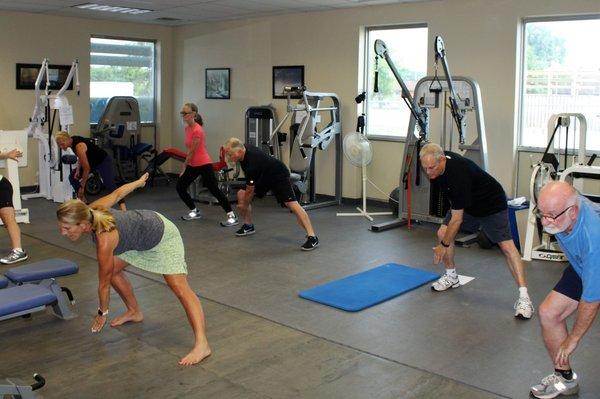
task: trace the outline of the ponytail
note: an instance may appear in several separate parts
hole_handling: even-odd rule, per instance
[[[187,103],[183,105],[189,107],[191,111],[195,113],[194,119],[196,123],[197,123],[202,126],[203,126],[203,120],[201,116],[198,112],[198,108],[196,104],[192,103]]]
[[[75,225],[88,221],[92,226],[92,228],[96,233],[109,232],[116,228],[115,219],[108,209],[104,208],[91,208],[82,201],[77,199],[69,200],[60,205],[56,212],[58,221],[71,225]]]

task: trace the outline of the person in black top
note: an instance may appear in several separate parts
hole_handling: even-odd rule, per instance
[[[21,240],[21,232],[16,220],[13,202],[13,187],[10,181],[5,177],[0,174],[0,220],[6,227],[11,243],[12,249],[7,255],[0,258],[0,264],[12,264],[27,260],[28,256],[22,247]],[[22,152],[16,148],[4,152],[0,148],[0,160],[6,160],[10,159],[16,161],[22,156]]]
[[[471,160],[449,151],[444,152],[440,146],[434,143],[428,143],[419,152],[421,164],[433,185],[437,185],[449,200],[451,208],[437,233],[440,242],[434,249],[434,264],[444,261],[446,273],[431,286],[434,291],[443,291],[460,286],[454,263],[454,240],[460,229],[470,232],[476,232],[481,228],[491,242],[499,245],[507,260],[508,266],[519,288],[519,298],[514,305],[515,317],[530,319],[533,314],[533,306],[528,295],[523,263],[519,252],[513,242],[509,227],[506,196],[500,183]]]
[[[71,147],[79,161],[79,167],[75,169],[69,178],[71,184],[76,192],[79,199],[86,202],[85,195],[85,188],[90,172],[93,171],[99,174],[102,179],[104,186],[109,192],[113,192],[117,188],[115,183],[113,165],[112,159],[105,150],[99,147],[89,139],[79,136],[70,136],[68,132],[61,131],[56,134],[56,142],[63,151]],[[120,210],[126,210],[125,202],[123,200],[119,201]]]
[[[239,162],[246,178],[246,187],[237,192],[237,205],[244,222],[243,226],[236,232],[236,236],[244,236],[256,233],[252,223],[251,204],[254,196],[260,198],[264,197],[269,190],[273,192],[278,202],[285,205],[297,217],[298,223],[306,230],[307,240],[301,247],[302,250],[309,251],[317,247],[319,242],[307,213],[297,201],[290,180],[290,173],[286,165],[279,160],[265,153],[253,145],[244,145],[238,138],[231,138],[225,143],[224,147],[229,160],[233,162]]]

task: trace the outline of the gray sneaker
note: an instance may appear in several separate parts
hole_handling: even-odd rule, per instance
[[[12,264],[27,260],[28,259],[28,255],[25,251],[13,249],[8,255],[0,259],[0,263],[5,264]]]
[[[184,220],[188,221],[192,220],[201,219],[202,217],[201,213],[199,211],[195,211],[191,210],[187,215],[180,217]]]
[[[239,224],[239,221],[236,215],[232,217],[226,217],[228,218],[224,221],[220,222],[220,225],[224,227],[229,227],[234,226]]]
[[[566,380],[559,372],[555,372],[542,379],[540,384],[535,385],[531,387],[531,393],[535,398],[546,399],[556,398],[557,396],[564,395],[573,395],[578,393],[579,389],[577,378],[577,376],[574,372],[571,380]]]

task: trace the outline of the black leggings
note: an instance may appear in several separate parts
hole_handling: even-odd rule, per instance
[[[180,197],[188,207],[190,209],[194,209],[195,206],[193,201],[187,190],[190,185],[195,181],[198,176],[201,176],[203,184],[218,201],[221,207],[228,213],[232,211],[232,209],[229,201],[222,191],[218,188],[218,184],[211,164],[206,164],[204,165],[195,167],[187,165],[182,176],[180,176],[177,182],[176,189]]]

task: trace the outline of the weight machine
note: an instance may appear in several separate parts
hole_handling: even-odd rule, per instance
[[[104,148],[113,158],[116,170],[115,176],[123,183],[137,179],[139,172],[139,161],[141,157],[148,162],[151,155],[156,154],[151,144],[141,142],[141,127],[139,105],[135,97],[128,96],[115,96],[109,100],[92,136],[100,147]]]
[[[299,200],[303,207],[307,210],[334,205],[341,205],[342,195],[342,155],[340,102],[336,93],[308,92],[305,87],[285,86],[283,92],[287,97],[287,112],[283,119],[273,128],[276,118],[273,107],[253,107],[248,109],[246,113],[246,142],[257,146],[282,161],[282,144],[285,140],[286,134],[279,131],[285,122],[291,118],[290,133],[290,158],[289,165],[292,184],[296,192],[300,194]],[[333,199],[325,201],[317,202],[316,197],[314,173],[315,167],[314,163],[316,150],[325,150],[335,140],[335,193]],[[297,104],[292,103],[292,96],[301,97]],[[319,130],[319,125],[326,122],[328,124]],[[264,116],[259,117],[258,109]]]
[[[566,181],[573,185],[578,191],[594,202],[600,202],[600,195],[584,193],[584,179],[600,180],[600,166],[592,166],[596,158],[594,153],[586,163],[586,145],[587,123],[584,115],[579,113],[559,113],[551,116],[548,122],[548,144],[539,162],[534,165],[530,182],[530,205],[528,213],[525,245],[523,251],[523,260],[531,261],[533,259],[553,261],[567,261],[566,257],[553,237],[544,231],[540,220],[536,218],[534,212],[539,192],[546,183],[555,180]],[[568,166],[569,131],[570,126],[573,126],[572,148],[574,148],[578,139],[578,149],[570,166]],[[566,132],[565,136],[564,158],[560,161],[560,138],[555,140],[557,132],[561,137],[562,128]],[[533,247],[533,238],[536,230],[540,243],[537,247]],[[555,147],[558,147],[558,156],[555,155]]]
[[[278,159],[282,160],[283,148],[283,144],[286,140],[287,134],[274,130],[275,126],[278,126],[276,112],[275,108],[270,105],[264,106],[255,106],[247,108],[245,114],[246,134],[245,139],[245,143],[253,145],[270,154]]]
[[[488,172],[487,147],[481,94],[478,83],[469,77],[452,76],[450,72],[443,40],[440,36],[436,36],[434,44],[435,62],[435,75],[422,78],[416,85],[413,98],[391,58],[386,45],[382,40],[375,40],[376,65],[375,88],[376,93],[378,80],[377,60],[382,57],[387,63],[400,86],[403,99],[411,113],[403,157],[403,163],[401,171],[398,219],[373,225],[369,230],[378,232],[408,224],[413,220],[441,223],[449,207],[448,199],[433,186],[422,172],[419,160],[419,153],[422,146],[431,141],[431,114],[436,108],[441,117],[440,131],[436,141],[444,150],[460,152],[462,156],[471,159],[484,170]],[[445,75],[445,81],[441,81],[438,75],[438,64],[441,62]],[[470,125],[468,112],[472,113],[473,128],[469,129]],[[453,132],[456,126],[457,133]]]
[[[76,160],[72,151],[68,150],[63,153],[52,135],[54,126],[57,121],[61,130],[69,132],[71,127],[74,123],[72,107],[64,94],[74,80],[78,96],[80,92],[79,86],[78,61],[73,61],[69,72],[63,85],[55,95],[49,91],[51,67],[47,59],[43,59],[35,84],[35,105],[27,132],[28,136],[38,140],[39,177],[39,188],[37,193],[21,195],[24,200],[32,198],[45,198],[58,203],[73,198],[74,192],[68,178],[72,167]],[[45,87],[42,94],[40,87],[45,77]],[[72,155],[64,157],[62,155]]]

